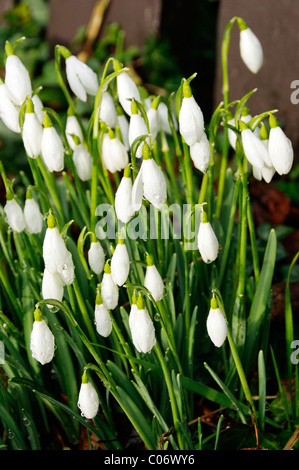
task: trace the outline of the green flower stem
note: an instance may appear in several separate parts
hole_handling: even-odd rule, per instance
[[[65,84],[61,68],[61,55],[60,51],[61,47],[62,46],[56,45],[55,50],[55,70],[58,83],[64,94],[64,95],[73,114],[77,116],[77,111],[71,96],[66,85]]]
[[[74,282],[73,283],[73,287],[77,300],[80,309],[85,323],[85,325],[93,342],[96,342],[96,337],[94,329],[90,319],[89,313],[86,307],[83,296],[82,295],[79,284],[77,279],[75,278]]]
[[[184,164],[186,180],[186,191],[187,201],[191,206],[191,208],[193,208],[194,202],[194,194],[193,179],[193,175],[191,162],[189,146],[184,142],[183,142]]]
[[[133,371],[138,375],[139,375],[138,367],[136,365],[135,361],[130,359],[130,357],[134,357],[133,356],[131,349],[129,345],[125,340],[121,331],[113,315],[109,312],[112,319],[112,324],[121,345],[125,353]]]
[[[206,200],[206,196],[209,179],[209,174],[207,173],[205,173],[202,178],[198,201],[198,204],[203,204]]]
[[[178,409],[175,394],[173,387],[172,380],[162,352],[158,343],[154,347],[156,354],[162,369],[167,387],[169,395],[170,402],[172,413],[174,426],[178,439],[179,449],[184,450],[184,442],[182,434],[180,427],[180,422]]]
[[[98,155],[97,150],[98,148],[97,143],[97,139],[93,139],[92,158],[92,169],[91,192],[91,210],[90,215],[91,219],[90,224],[90,229],[91,231],[95,232],[96,222],[97,195],[98,175]]]
[[[61,202],[59,198],[55,179],[53,175],[54,174],[49,173],[46,168],[40,156],[37,158],[37,162],[41,173],[45,182],[47,188],[50,193],[56,207],[58,217],[61,223],[64,219],[64,211]]]

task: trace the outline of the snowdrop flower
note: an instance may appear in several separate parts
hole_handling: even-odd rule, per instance
[[[148,121],[149,125],[150,137],[151,143],[152,145],[155,141],[159,130],[159,120],[158,109],[160,98],[159,96],[154,99],[152,104],[150,108],[148,109],[147,114]]]
[[[49,271],[51,273],[58,273],[62,281],[65,285],[70,285],[74,279],[74,266],[71,253],[67,249],[64,241],[56,226],[55,219],[51,212],[48,218],[48,224],[43,243],[43,257],[45,266]]]
[[[250,28],[248,28],[246,24],[243,20],[239,21],[240,33],[240,39],[239,44],[240,50],[240,54],[243,61],[250,71],[255,74],[259,71],[263,63],[263,50],[260,41]]]
[[[255,167],[261,171],[266,164],[269,168],[272,164],[267,150],[262,142],[249,128],[243,121],[239,121],[239,127],[241,131],[241,138],[245,156],[251,165]]]
[[[131,147],[135,139],[144,135],[148,135],[149,131],[143,118],[139,112],[136,104],[135,100],[132,100],[131,111],[131,115],[129,125],[129,131],[128,135],[129,143],[130,147]],[[137,159],[142,157],[142,149],[143,143],[141,142],[138,146],[135,154]],[[150,142],[148,137],[144,140],[148,143]]]
[[[155,333],[155,329],[152,321],[148,311],[144,304],[142,296],[139,296],[137,302],[137,309],[135,309],[130,321],[130,327],[132,338],[133,343],[135,347],[139,353],[150,353],[152,349],[156,343]]]
[[[94,96],[96,95],[99,87],[97,76],[95,72],[86,64],[73,55],[71,53],[66,47],[60,46],[59,49],[62,55],[65,59],[66,71],[67,80],[72,91],[81,101],[86,102],[87,100],[87,94]]]
[[[131,150],[130,149],[130,146],[128,137],[129,131],[129,124],[128,120],[123,111],[122,107],[119,104],[116,108],[117,114],[117,123],[116,127],[118,127],[120,132],[121,137],[121,141],[122,141],[127,151]]]
[[[8,193],[6,203],[4,207],[4,211],[6,215],[6,220],[8,224],[12,230],[19,233],[23,231],[25,228],[25,221],[23,211],[21,207],[17,201],[9,194]]]
[[[207,324],[207,330],[210,338],[216,347],[221,347],[223,344],[227,336],[227,323],[225,318],[222,312],[218,306],[216,299],[213,297],[211,300],[211,305],[208,316],[206,326]]]
[[[87,374],[85,369],[82,376],[82,380],[79,392],[77,405],[81,412],[81,415],[87,419],[94,419],[98,413],[99,405],[99,398],[97,393],[94,387],[88,379]]]
[[[0,78],[0,117],[7,128],[16,133],[20,133],[19,118],[20,107],[15,104],[9,90]]]
[[[41,145],[43,133],[43,128],[34,110],[33,101],[28,97],[26,105],[26,110],[22,132],[22,136],[23,142],[27,155],[31,158],[36,158],[40,155],[41,151]]]
[[[160,101],[157,109],[158,113],[159,128],[165,132],[167,134],[172,134],[171,130],[168,117],[168,108],[166,104],[162,101]],[[173,112],[171,114],[175,130],[177,130],[178,126],[177,118]]]
[[[92,175],[92,158],[89,152],[83,143],[79,142],[78,138],[75,138],[76,145],[73,151],[73,159],[76,169],[78,175],[81,181],[87,181],[91,179]]]
[[[54,299],[62,302],[64,291],[64,284],[61,279],[60,275],[56,272],[52,273],[46,268],[44,270],[42,284],[42,295],[43,299]],[[54,308],[50,303],[47,308]]]
[[[123,170],[129,163],[129,159],[128,154],[123,144],[115,135],[112,129],[109,129],[109,131],[104,133],[102,143],[102,155],[103,163],[106,169],[112,173]]]
[[[141,102],[140,94],[137,86],[133,79],[130,77],[126,71],[121,72],[116,78],[117,82],[117,88],[118,98],[121,105],[126,113],[131,116],[131,100],[134,98],[136,101]],[[116,59],[113,63],[114,67],[114,70],[117,71],[121,69],[120,63]]]
[[[104,122],[109,128],[115,128],[117,124],[117,115],[115,106],[113,98],[108,91],[104,91],[101,102],[100,113],[100,120]]]
[[[164,284],[160,274],[157,268],[154,264],[153,257],[148,254],[146,259],[147,263],[146,271],[144,281],[144,286],[148,289],[155,301],[159,301],[162,300],[164,292]]]
[[[185,141],[187,145],[191,146],[200,141],[203,135],[204,129],[204,121],[203,114],[199,106],[195,100],[192,94],[191,89],[187,81],[185,79],[183,86],[183,98],[182,103],[179,114],[179,130],[181,135]]]
[[[31,97],[34,107],[34,111],[36,114],[41,124],[43,124],[44,116],[45,113],[43,109],[43,104],[41,100],[37,94],[35,94]]]
[[[132,181],[130,175],[130,164],[125,168],[123,176],[117,189],[115,195],[115,207],[116,215],[119,220],[125,224],[129,222],[134,214],[134,209],[132,203]]]
[[[27,232],[31,234],[37,234],[42,231],[43,221],[43,216],[40,211],[39,205],[32,196],[30,189],[28,189],[26,193],[26,198],[24,208],[24,218]]]
[[[202,214],[202,219],[200,224],[197,238],[198,248],[204,262],[208,264],[216,260],[217,256],[218,256],[219,246],[218,240],[212,227],[209,221],[208,221],[206,212],[203,209]]]
[[[144,193],[143,187],[142,168],[142,164],[141,167],[136,177],[132,187],[132,207],[134,211],[138,211],[141,207]]]
[[[265,165],[261,170],[253,166],[252,168],[253,174],[253,175],[256,179],[260,181],[261,181],[263,178],[265,182],[270,183],[275,173],[275,169],[273,166],[269,166]],[[268,145],[269,141],[268,136],[268,131],[264,123],[262,121],[260,131],[260,139],[268,153]]]
[[[109,259],[105,265],[104,269],[104,273],[101,285],[101,294],[103,302],[107,309],[111,310],[115,309],[118,303],[119,291],[118,285],[114,281],[111,274],[111,269],[109,263]]]
[[[98,289],[97,296],[96,295],[95,313],[94,311],[96,329],[99,335],[104,336],[102,337],[107,337],[111,334],[112,330],[113,322],[112,324],[112,319],[108,310],[104,304],[103,303],[102,298],[100,293],[100,289]]]
[[[279,175],[289,174],[293,163],[294,153],[291,141],[285,134],[283,130],[277,125],[277,120],[272,114],[269,119],[270,127],[269,139],[268,148],[271,161],[273,166]]]
[[[44,126],[41,144],[41,154],[44,162],[49,171],[51,172],[55,171],[56,172],[62,171],[64,167],[64,148],[61,140],[56,130],[53,126],[51,120],[46,112],[44,118]]]
[[[43,319],[41,311],[37,308],[34,313],[34,319],[33,326],[30,337],[30,349],[32,353],[32,357],[34,358],[43,365],[47,363],[51,362],[54,356],[55,346],[55,339],[53,334],[44,319]]]
[[[245,105],[242,109],[241,113],[240,120],[248,124],[252,117],[248,110],[248,109]],[[228,135],[229,141],[234,150],[236,148],[236,144],[237,136],[236,132],[230,128],[228,128]],[[235,117],[232,117],[228,120],[228,124],[234,127],[236,126],[235,119]],[[256,135],[258,136],[258,131],[257,129]]]
[[[199,170],[204,173],[207,173],[208,168],[211,155],[211,153],[209,141],[205,132],[204,132],[202,137],[200,141],[196,142],[190,148],[190,156],[193,162],[195,167]]]
[[[132,330],[136,317],[138,311],[137,304],[136,292],[134,291],[132,298],[132,302],[130,310],[129,317],[128,321],[130,330]]]
[[[71,149],[74,150],[76,146],[73,136],[77,136],[77,137],[82,144],[84,140],[82,130],[76,116],[71,114],[68,114],[66,122],[65,132],[68,143]]]
[[[142,165],[140,170],[142,179],[143,187],[143,194],[146,199],[154,206],[160,210],[162,206],[166,201],[167,197],[167,193],[166,182],[162,171],[155,161],[151,155],[151,151],[149,145],[145,142],[142,148],[143,156],[143,160]]]
[[[30,77],[28,71],[21,61],[17,55],[15,55],[12,47],[7,41],[6,44],[5,49],[7,56],[5,67],[5,83],[11,95],[13,100],[16,105],[21,106],[27,97],[32,95],[32,89]]]
[[[90,268],[94,273],[98,275],[103,271],[105,262],[105,256],[104,251],[100,242],[96,239],[95,235],[93,235],[89,250],[88,251],[88,261]]]
[[[111,259],[111,273],[113,281],[119,286],[124,285],[128,277],[130,269],[130,264],[129,255],[125,243],[125,239],[119,236],[118,242],[115,249]]]

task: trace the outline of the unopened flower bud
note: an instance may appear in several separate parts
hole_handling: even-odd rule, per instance
[[[100,242],[94,237],[93,236],[88,253],[88,259],[89,265],[91,270],[98,275],[103,271],[105,262],[105,254],[102,246]]]
[[[129,222],[134,214],[134,209],[132,205],[132,181],[130,175],[130,169],[129,164],[124,171],[124,174],[122,178],[115,194],[115,209],[117,217],[120,220],[125,224]]]
[[[130,263],[129,256],[125,242],[124,238],[119,238],[118,242],[115,249],[111,259],[111,273],[113,280],[118,286],[122,286],[126,281],[128,277],[130,268]]]
[[[263,50],[260,41],[250,28],[248,28],[244,21],[239,23],[240,29],[240,41],[239,45],[240,49],[240,54],[243,61],[250,71],[255,74],[259,71],[263,63]]]
[[[191,146],[200,141],[203,135],[204,129],[204,121],[203,114],[199,106],[195,100],[192,94],[191,89],[189,85],[185,79],[183,86],[183,98],[182,103],[179,114],[179,130],[181,135],[185,141],[187,145]]]
[[[42,315],[39,309],[36,309],[34,313],[34,319],[33,326],[30,337],[30,349],[32,353],[32,357],[39,361],[43,365],[50,362],[54,358],[55,344],[55,339],[53,334],[45,321],[42,317]]]
[[[24,208],[24,216],[26,228],[27,232],[34,234],[40,233],[42,231],[43,219],[38,203],[34,199],[31,194],[30,190],[27,190],[25,203]]]
[[[278,126],[275,118],[273,114],[269,120],[270,124],[270,129],[268,147],[270,158],[273,166],[279,175],[283,175],[289,173],[292,167],[294,158],[294,152],[292,144],[290,140],[286,135],[282,129]]]
[[[139,353],[150,353],[152,349],[156,343],[155,333],[155,329],[152,321],[148,311],[141,296],[139,296],[137,300],[137,309],[134,309],[134,313],[132,317],[131,316],[130,326],[132,338],[133,343]]]
[[[56,130],[53,126],[50,119],[45,112],[44,121],[44,126],[41,144],[41,152],[43,160],[49,171],[51,172],[55,171],[56,172],[62,171],[64,167],[64,148],[61,140]]]
[[[163,298],[164,290],[164,284],[160,274],[157,268],[154,264],[153,257],[148,254],[146,259],[147,263],[146,272],[144,280],[144,286],[148,289],[155,301],[159,301]]]
[[[117,88],[118,98],[121,105],[126,113],[131,117],[131,100],[134,98],[136,101],[141,102],[140,94],[137,86],[133,79],[130,77],[126,71],[124,71],[117,76]],[[114,60],[114,69],[117,70],[121,67],[118,61]]]
[[[105,264],[103,277],[101,285],[101,294],[103,302],[107,309],[112,310],[116,308],[118,304],[119,290],[118,285],[114,281],[111,274],[111,269],[109,263],[109,259]]]
[[[94,387],[87,377],[86,371],[85,370],[82,377],[81,386],[79,391],[78,400],[78,407],[81,411],[81,415],[87,419],[94,419],[98,413],[99,405],[99,398],[97,393]]]
[[[28,71],[18,56],[14,54],[11,49],[6,60],[5,67],[5,83],[12,97],[15,104],[21,106],[24,102],[27,96],[31,96],[32,92],[31,80]],[[6,48],[6,52],[11,48]]]
[[[202,220],[200,224],[197,239],[198,244],[198,248],[204,262],[208,264],[212,262],[216,259],[218,255],[219,245],[218,240],[212,227],[210,223],[207,219],[207,215],[204,210],[202,213]]]
[[[94,311],[95,317],[95,322],[97,333],[104,337],[108,337],[111,333],[113,324],[112,325],[112,320],[108,310],[104,304],[103,303],[102,298],[100,292],[98,292],[97,295],[96,299],[95,312]]]
[[[6,220],[11,229],[16,232],[22,232],[25,228],[25,221],[23,211],[21,207],[18,203],[14,198],[10,198],[12,199],[7,199],[6,203],[4,207],[4,211],[6,215]]]
[[[210,338],[216,347],[221,347],[223,344],[227,336],[227,323],[225,318],[222,312],[218,306],[216,299],[212,297],[211,301],[211,305],[208,316],[207,321],[207,330]]]

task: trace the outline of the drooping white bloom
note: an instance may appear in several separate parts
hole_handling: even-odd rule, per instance
[[[228,129],[228,135],[229,141],[232,147],[235,149],[236,147],[237,134],[236,133],[233,129],[229,128]],[[240,120],[246,123],[247,124],[252,118],[252,117],[249,113],[247,108],[243,106],[242,110],[243,112],[241,116],[240,115]],[[235,119],[234,117],[228,120],[228,124],[234,127],[236,126]]]
[[[95,239],[94,238],[91,242],[90,247],[88,251],[88,259],[89,265],[92,271],[98,275],[103,271],[105,263],[105,254],[102,246],[100,242]]]
[[[86,64],[73,55],[66,58],[66,74],[69,85],[74,94],[82,101],[85,102],[87,99],[87,94],[94,96],[96,95],[99,87],[97,76],[95,72]]]
[[[142,164],[141,167],[136,177],[132,187],[132,207],[134,211],[138,211],[140,208],[142,203],[144,191],[143,189]]]
[[[206,324],[208,333],[211,340],[216,347],[221,347],[223,344],[227,336],[227,323],[225,318],[222,312],[218,306],[216,300],[212,297],[211,304],[211,308],[210,308]]]
[[[125,168],[124,174],[116,191],[115,196],[115,207],[116,215],[119,220],[125,224],[129,222],[134,214],[134,209],[132,205],[132,181],[130,175],[130,170],[129,166]]]
[[[55,224],[54,216],[51,213],[48,218],[48,227],[46,231],[43,243],[43,257],[45,266],[49,271],[51,273],[58,273],[64,285],[69,285],[73,282],[75,275],[74,270],[74,266],[71,253],[69,252],[61,235]]]
[[[275,169],[273,165],[269,166],[265,164],[265,166],[261,169],[259,169],[253,166],[252,169],[253,175],[256,179],[260,181],[263,179],[265,182],[270,183],[275,173]],[[259,133],[259,137],[265,148],[268,153],[269,153],[269,146],[268,131],[264,123],[262,123]],[[270,155],[269,156],[269,160],[271,160]]]
[[[239,44],[240,48],[240,54],[243,61],[250,71],[255,74],[259,71],[263,63],[263,50],[260,41],[250,28],[246,27],[240,31],[240,40]]]
[[[144,286],[148,289],[155,301],[159,301],[162,300],[164,293],[164,284],[161,276],[157,268],[154,264],[153,259],[151,255],[147,255],[147,264],[145,276],[144,281]]]
[[[103,135],[102,146],[102,155],[103,163],[106,169],[112,173],[123,170],[129,163],[129,159],[128,154],[122,142],[115,136],[114,132],[110,129],[108,133],[107,132]]]
[[[130,147],[131,147],[135,139],[145,135],[149,135],[149,131],[143,118],[139,112],[135,102],[133,99],[131,107],[132,111],[129,124],[129,131],[128,135],[129,143]],[[142,157],[142,153],[143,141],[138,146],[135,154],[137,159]],[[144,140],[148,143],[150,142],[148,137]]]
[[[181,135],[185,141],[187,145],[191,146],[200,141],[203,135],[204,131],[204,121],[203,114],[200,107],[197,103],[192,94],[189,84],[185,81],[183,85],[183,97],[181,106],[179,114],[179,130]]]
[[[143,194],[146,199],[154,206],[160,210],[162,206],[166,201],[167,197],[167,190],[165,178],[161,169],[157,164],[153,158],[149,158],[149,146],[145,143],[143,146],[143,154],[144,158],[142,163],[141,174],[143,185]]]
[[[29,98],[27,101],[26,111],[24,121],[22,132],[22,136],[23,142],[26,152],[30,158],[37,158],[41,153],[41,145],[43,133],[43,128],[34,110],[34,106],[32,100]]]
[[[55,339],[53,334],[45,321],[42,317],[42,315],[39,309],[36,309],[34,313],[34,319],[33,326],[30,337],[30,349],[32,353],[32,357],[39,361],[43,365],[50,362],[54,358],[55,344]]]
[[[101,102],[100,111],[100,120],[104,122],[110,128],[115,128],[117,124],[117,115],[115,106],[113,98],[109,92],[105,91],[103,94]]]
[[[20,133],[19,118],[20,107],[14,103],[13,99],[6,85],[0,80],[0,117],[7,128],[16,133]]]
[[[44,123],[44,127],[42,136],[41,147],[41,154],[44,162],[49,171],[51,172],[55,171],[56,172],[62,171],[64,167],[64,148],[61,140],[56,130],[52,125],[50,118],[49,118],[45,112]]]
[[[261,140],[248,128],[246,124],[240,121],[241,138],[244,151],[246,157],[250,164],[260,170],[262,170],[265,165],[271,167],[272,165],[268,152]]]
[[[94,316],[95,314],[95,322],[97,333],[104,337],[108,337],[111,334],[113,325],[112,319],[107,308],[103,303],[100,292],[97,295]]]
[[[205,132],[204,132],[202,137],[200,141],[196,142],[195,143],[195,144],[190,147],[190,156],[194,164],[195,168],[196,168],[201,171],[201,172],[206,173],[208,169],[209,163],[211,157],[211,153],[209,141]]]
[[[87,419],[94,419],[98,412],[99,406],[99,398],[97,393],[94,387],[90,381],[89,383],[87,376],[86,371],[84,371],[78,397],[78,401],[77,405],[81,412],[81,415]]]
[[[6,220],[11,229],[16,232],[22,232],[25,228],[25,221],[23,211],[21,207],[18,203],[14,198],[6,200],[6,203],[4,207],[4,211],[6,215]]]
[[[129,317],[128,321],[130,330],[132,331],[132,327],[133,327],[138,310],[136,296],[135,291],[132,298],[132,302],[130,310]]]
[[[87,181],[91,179],[92,175],[92,158],[90,154],[86,148],[83,143],[81,143],[75,147],[73,153],[73,159],[76,169],[77,173],[79,177],[82,181]]]
[[[19,57],[14,54],[9,54],[6,60],[5,69],[5,83],[12,97],[15,104],[19,106],[23,104],[27,96],[31,96],[32,92],[32,88],[29,73],[25,66],[23,64]]]
[[[56,272],[52,273],[46,268],[44,270],[42,284],[42,295],[43,299],[54,299],[62,302],[64,291],[64,284],[61,279],[60,275]],[[52,308],[53,306],[49,304],[47,307]]]
[[[74,150],[76,146],[76,144],[72,135],[77,136],[81,144],[82,142],[83,144],[83,135],[82,130],[79,124],[78,120],[75,115],[68,115],[67,117],[65,131],[67,140],[69,145],[72,150]]]
[[[147,116],[149,125],[150,137],[151,144],[153,144],[155,141],[160,127],[158,110],[159,102],[159,97],[158,97],[153,100],[153,102],[150,107],[147,111]]]
[[[45,113],[43,109],[43,104],[41,100],[37,94],[35,94],[32,96],[32,100],[34,107],[34,111],[36,114],[41,124],[43,123],[44,119],[44,115]]]
[[[156,343],[155,333],[155,329],[151,318],[147,309],[144,304],[142,297],[139,297],[137,301],[137,307],[131,312],[130,316],[131,318],[129,323],[131,332],[132,340],[135,347],[139,353],[150,353],[152,349]]]
[[[104,268],[104,272],[102,281],[101,286],[101,294],[103,302],[107,309],[111,310],[115,309],[118,303],[119,294],[119,290],[118,286],[114,281],[111,274],[111,269],[108,261],[107,261]]]
[[[126,281],[128,277],[130,269],[130,261],[128,252],[127,248],[125,244],[125,240],[120,237],[117,244],[111,259],[111,273],[113,280],[118,286],[122,286]]]
[[[27,191],[27,194],[24,207],[24,216],[26,228],[27,232],[34,234],[40,233],[42,231],[43,221],[43,216],[40,210],[38,203],[34,200],[29,191]]]
[[[292,144],[290,140],[286,135],[282,129],[277,125],[276,119],[272,115],[271,121],[269,118],[271,128],[270,129],[268,147],[270,158],[273,166],[279,175],[283,175],[289,173],[293,164],[294,157],[294,153]]]
[[[131,100],[134,98],[136,101],[141,102],[140,94],[137,85],[127,72],[125,70],[117,76],[117,88],[118,98],[121,105],[126,113],[131,117]],[[119,70],[121,67],[118,61],[114,60],[114,67],[115,71]]]
[[[211,224],[207,219],[207,215],[203,210],[202,216],[202,220],[200,224],[197,238],[198,248],[204,262],[208,264],[212,262],[217,258],[219,249],[219,243]]]
[[[157,110],[158,111],[159,127],[167,134],[171,134],[171,130],[168,118],[168,109],[166,104],[162,101],[160,101]],[[177,118],[176,117],[174,113],[172,111],[171,115],[173,122],[175,130],[177,130],[178,126]]]
[[[121,139],[127,151],[131,150],[130,149],[130,146],[128,137],[129,131],[129,124],[128,120],[123,111],[121,106],[117,105],[117,128],[118,126],[120,131],[121,137]]]

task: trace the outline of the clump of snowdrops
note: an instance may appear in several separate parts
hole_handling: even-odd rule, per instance
[[[110,448],[121,448],[114,409],[124,413],[147,449],[197,449],[203,446],[199,420],[194,408],[195,397],[203,397],[221,407],[227,407],[237,421],[250,426],[252,417],[263,428],[266,408],[256,410],[247,378],[267,344],[259,332],[269,330],[270,289],[275,264],[276,236],[272,229],[264,255],[258,253],[248,191],[248,175],[270,182],[275,173],[282,175],[290,171],[293,160],[292,144],[277,123],[274,109],[252,117],[247,103],[255,89],[231,104],[229,96],[227,55],[232,27],[236,22],[240,30],[240,54],[251,73],[257,73],[262,65],[263,53],[259,40],[241,18],[233,18],[225,30],[222,53],[224,97],[207,125],[200,107],[192,93],[192,82],[196,75],[183,79],[178,91],[167,96],[152,96],[135,84],[129,70],[112,57],[107,60],[101,76],[60,44],[55,47],[56,77],[68,103],[68,113],[62,117],[41,102],[38,89],[33,91],[28,72],[16,54],[18,42],[6,45],[5,79],[0,85],[0,117],[11,131],[21,136],[30,169],[30,176],[23,173],[10,180],[0,165],[6,193],[1,232],[4,268],[1,272],[1,284],[5,294],[2,318],[1,336],[11,355],[22,364],[17,373],[8,356],[3,368],[11,382],[32,391],[43,406],[69,414],[89,429]],[[63,405],[46,385],[53,374],[66,398]],[[78,429],[62,420],[64,430],[73,429],[72,440],[77,441]],[[93,106],[89,116],[78,111],[82,102]],[[217,148],[218,131],[224,136],[222,149]],[[26,371],[20,358],[25,354],[28,362]],[[234,156],[230,162],[229,153],[233,148]]]

